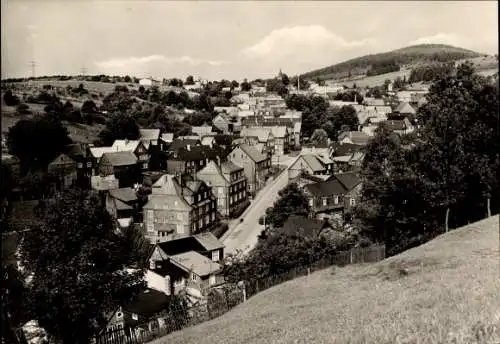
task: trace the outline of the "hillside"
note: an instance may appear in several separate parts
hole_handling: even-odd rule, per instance
[[[394,62],[405,70],[405,66],[442,61],[453,61],[479,57],[485,55],[469,50],[446,45],[436,44],[424,44],[420,45],[411,46],[383,53],[367,55],[355,58],[330,66],[302,74],[301,77],[311,80],[319,79],[323,80],[344,78],[350,75],[363,75],[367,73],[373,65],[387,64]]]
[[[198,344],[267,343],[426,343],[500,343],[500,300],[498,296],[499,252],[499,215],[444,234],[425,244],[375,264],[331,268],[276,286],[249,299],[247,303],[239,306],[219,318],[156,340],[154,344],[194,343]],[[481,340],[483,331],[488,338]]]

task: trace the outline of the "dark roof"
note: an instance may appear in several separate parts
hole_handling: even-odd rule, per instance
[[[228,162],[223,162],[221,165],[221,169],[223,173],[230,173],[242,170],[244,168],[237,165],[230,161],[226,161]]]
[[[361,183],[361,180],[359,176],[356,172],[347,172],[343,173],[338,173],[334,175],[335,178],[342,183],[346,190],[351,190],[359,184]]]
[[[136,201],[138,198],[135,190],[129,187],[125,188],[122,188],[110,190],[109,191],[110,196],[118,200],[122,201],[126,203]]]
[[[305,185],[305,187],[313,196],[318,197],[326,197],[335,195],[339,195],[347,193],[348,191],[339,180],[335,179],[324,182],[321,182]]]
[[[239,147],[255,162],[260,162],[266,160],[267,158],[266,156],[258,151],[253,147],[247,144],[241,144]]]
[[[133,301],[128,305],[123,308],[129,312],[148,317],[152,316],[161,311],[165,309],[165,307],[169,301],[169,297],[164,293],[153,289],[148,288],[135,297]]]
[[[222,154],[223,149],[218,149],[209,147],[209,146],[200,145],[198,146],[191,146],[189,150],[186,148],[180,148],[177,153],[177,157],[176,160],[189,161],[196,161],[206,159],[215,159]]]
[[[238,137],[237,136],[231,135],[226,135],[220,134],[214,136],[215,142],[217,145],[226,146],[231,146],[234,139]]]
[[[282,231],[288,234],[304,234],[308,236],[313,236],[315,237],[319,235],[323,228],[328,225],[323,221],[314,219],[309,219],[303,216],[295,215],[291,215],[284,224],[282,228]]]
[[[66,154],[71,157],[73,158],[76,157],[85,157],[87,152],[85,148],[82,144],[78,143],[74,143],[76,144],[71,144],[66,146]]]
[[[333,156],[343,156],[352,154],[361,151],[364,147],[361,145],[352,144],[348,143],[344,143],[337,148],[334,153]]]
[[[112,166],[124,166],[133,165],[137,163],[137,158],[132,152],[128,151],[125,151],[121,152],[104,153],[102,158],[106,157],[109,162],[110,162]]]
[[[388,129],[393,131],[395,130],[399,130],[399,131],[407,129],[406,122],[405,124],[404,120],[386,120],[388,121],[383,121],[383,122]]]
[[[258,116],[249,116],[245,118],[242,118],[242,125],[246,126],[250,125],[250,126],[254,125],[263,126],[285,126],[290,128],[294,128],[294,123],[293,119],[289,118],[265,118],[262,116],[256,115]]]
[[[224,246],[221,241],[216,238],[215,235],[210,232],[202,233],[193,236],[187,236],[163,242],[156,244],[168,255],[174,255],[190,251],[195,251],[200,253],[204,253],[218,249],[223,248]]]
[[[186,148],[189,146],[193,147],[198,145],[202,145],[200,140],[188,139],[182,139],[184,140],[178,139],[174,139],[170,145],[169,144],[168,150],[173,151],[177,151],[182,148]]]

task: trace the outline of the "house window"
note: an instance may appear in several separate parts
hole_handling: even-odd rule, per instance
[[[181,224],[177,224],[176,229],[177,227],[177,233],[182,234],[184,233],[184,226]]]
[[[177,213],[177,218],[178,220],[182,220],[183,218],[182,213]]]
[[[312,207],[313,205],[313,199],[311,199],[313,198],[309,199],[309,206]]]
[[[191,277],[192,281],[197,281],[198,280],[198,276],[194,273],[191,273]]]
[[[211,220],[214,221],[215,219],[215,212],[212,212],[211,216]]]
[[[350,200],[350,204],[351,206],[355,206],[356,202],[355,198],[351,198]]]
[[[152,223],[148,223],[147,226],[147,231],[150,232],[154,232],[154,224]]]
[[[223,205],[223,199],[222,198],[218,198],[218,205],[221,206]]]
[[[82,168],[83,166],[83,164],[82,163],[78,163],[77,166],[78,168]]]
[[[215,285],[216,283],[216,279],[215,275],[210,275],[209,280],[209,285]]]
[[[150,262],[150,270],[154,270],[156,267],[156,263],[155,261],[151,259]]]
[[[205,224],[208,224],[210,221],[210,217],[211,216],[207,215],[205,217]]]
[[[91,162],[87,162],[87,167],[90,167],[88,168],[92,167],[92,163]]]
[[[325,197],[323,197],[322,202],[323,202],[323,206],[327,206],[327,198]]]
[[[217,251],[213,251],[212,254],[212,261],[215,261],[216,262],[220,260],[220,254],[219,250],[215,250]]]
[[[201,217],[198,222],[199,222],[199,228],[202,228],[203,226],[203,221]]]
[[[334,196],[334,204],[338,204],[339,200],[338,196]]]
[[[144,169],[147,169],[148,167],[148,163],[143,163],[143,165],[142,165]]]

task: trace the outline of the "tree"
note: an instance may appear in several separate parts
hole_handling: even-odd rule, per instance
[[[327,132],[323,129],[315,129],[311,137],[311,142],[312,142],[316,145],[326,145],[328,142],[328,136]]]
[[[84,114],[89,114],[96,113],[97,111],[97,106],[94,101],[90,100],[86,100],[82,105],[81,109],[79,110]]]
[[[127,114],[122,115],[116,114],[110,117],[106,122],[106,126],[99,134],[100,141],[103,146],[111,146],[115,140],[120,139],[137,140],[139,137],[139,127],[135,119],[131,115]]]
[[[185,85],[193,85],[194,83],[194,79],[192,75],[189,75],[186,79]]]
[[[235,80],[234,79],[231,83],[231,89],[233,90],[239,87],[239,83]]]
[[[16,112],[21,115],[23,115],[30,114],[31,112],[29,106],[24,103],[19,103],[16,107]]]
[[[285,188],[278,192],[279,198],[272,206],[266,210],[266,223],[271,225],[274,227],[282,227],[287,218],[292,214],[308,216],[310,210],[308,200],[301,190],[298,187],[296,183],[290,183]]]
[[[67,129],[56,119],[45,115],[36,117],[32,119],[22,119],[9,129],[7,136],[7,144],[10,154],[17,156],[20,160],[21,168],[23,175],[30,169],[34,169],[43,168],[59,154],[63,152],[66,146],[72,142],[69,137]]]
[[[327,131],[328,135],[332,140],[336,140],[342,129],[345,126],[349,128],[349,130],[357,130],[359,122],[355,109],[351,105],[347,106],[343,106],[339,108],[338,107],[329,109],[326,116],[327,122],[325,127],[324,127]]]
[[[17,96],[13,95],[13,94],[11,90],[7,90],[4,95],[4,101],[7,106],[14,106],[18,104],[19,104],[19,100]]]
[[[281,78],[281,82],[286,86],[288,86],[290,83],[290,79],[287,74],[283,73],[282,72]]]
[[[23,266],[34,275],[30,286],[31,296],[31,307],[35,317],[45,330],[63,343],[87,343],[107,322],[106,314],[114,311],[120,306],[132,300],[145,286],[142,280],[144,270],[139,268],[132,272],[126,269],[137,261],[130,251],[129,238],[116,232],[114,221],[101,203],[98,197],[82,190],[75,189],[62,194],[55,204],[41,213],[42,222],[32,226],[32,230],[27,234],[22,248]]]
[[[247,79],[243,79],[245,80],[241,83],[241,89],[243,92],[247,92],[251,90],[251,86],[250,83],[248,83]]]

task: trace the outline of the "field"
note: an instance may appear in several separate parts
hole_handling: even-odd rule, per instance
[[[499,215],[444,234],[425,244],[375,264],[331,268],[282,284],[258,294],[219,318],[156,340],[154,344],[183,344],[284,343],[371,343],[375,344],[392,343],[454,343],[458,344],[473,343],[500,343],[499,252]]]
[[[103,129],[102,125],[95,124],[91,126],[83,124],[76,124],[64,122],[65,125],[68,130],[70,138],[75,142],[86,143],[91,143],[98,138],[98,134]],[[2,136],[7,133],[9,128],[13,126],[19,120],[23,118],[29,118],[33,115],[28,115],[20,116],[14,113],[16,108],[4,105],[2,98],[1,118]],[[28,105],[33,113],[43,113],[44,106],[39,104],[33,104],[29,103]]]
[[[41,88],[45,85],[49,84],[55,87],[60,87],[64,88],[68,86],[68,85],[76,89],[81,83],[90,93],[100,94],[106,95],[113,92],[116,86],[126,86],[130,88],[129,84],[125,83],[109,83],[89,81],[71,80],[66,80],[62,81],[58,80],[35,80],[30,82],[36,87]]]
[[[362,77],[357,79],[353,78],[347,81],[337,81],[340,83],[349,87],[352,87],[354,83],[359,87],[371,87],[383,85],[386,79],[394,80],[398,77],[402,78],[405,76],[409,78],[411,71],[411,66],[396,72],[388,73],[380,75],[366,77]],[[494,56],[489,56],[487,57],[479,57],[470,59],[466,59],[457,61],[458,63],[462,63],[467,60],[472,62],[479,74],[486,75],[492,75],[498,72],[498,62]]]

